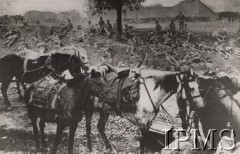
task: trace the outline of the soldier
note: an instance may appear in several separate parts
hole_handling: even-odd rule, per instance
[[[129,27],[126,23],[123,30],[123,35],[125,39],[128,39],[129,33]]]
[[[176,26],[173,19],[172,21],[171,19],[170,25],[169,23],[169,28],[172,33],[175,34],[176,32]]]
[[[107,20],[106,28],[106,32],[110,39],[112,37],[113,29],[111,24],[109,20]]]
[[[98,23],[99,27],[98,32],[98,34],[102,34],[105,33],[104,29],[105,23],[102,17],[100,17],[100,19]]]
[[[68,19],[67,30],[68,32],[72,30],[73,28],[73,24],[72,24],[70,19]]]
[[[212,36],[214,40],[219,42],[222,43],[223,43],[226,37],[227,36],[226,31],[221,32],[215,31],[212,33]]]
[[[6,34],[5,34],[4,38],[8,39],[3,43],[1,44],[8,47],[11,47],[17,40],[20,36],[20,32],[16,30],[12,29],[10,29],[10,31]]]
[[[95,31],[93,24],[92,25],[91,21],[88,21],[88,27],[87,28],[88,32],[94,33]]]
[[[179,29],[183,29],[184,27],[185,16],[182,14],[182,11],[180,11],[178,16],[176,18],[179,22]]]
[[[156,33],[159,34],[161,33],[163,29],[162,28],[162,27],[159,23],[159,21],[154,22],[156,23],[155,30]]]

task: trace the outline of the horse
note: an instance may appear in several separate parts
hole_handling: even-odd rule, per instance
[[[35,104],[44,104],[44,102],[40,102],[36,99],[31,98],[33,97],[34,89],[37,88],[37,85],[31,85],[25,93],[24,99],[26,103],[27,107],[27,111],[28,115],[31,120],[33,126],[33,130],[36,144],[36,150],[40,149],[40,144],[38,138],[38,134],[37,119],[40,118],[39,124],[41,136],[41,143],[45,151],[47,146],[45,139],[44,130],[45,126],[45,122],[53,122],[57,123],[57,128],[55,140],[55,143],[51,151],[53,154],[57,152],[57,148],[60,143],[62,134],[64,129],[69,125],[69,134],[68,149],[68,153],[73,154],[73,149],[74,137],[78,124],[81,120],[83,116],[83,111],[88,111],[94,103],[89,98],[93,95],[100,97],[106,89],[105,83],[101,76],[96,76],[91,73],[91,75],[79,74],[75,77],[67,82],[67,84],[63,84],[57,91],[53,100],[55,104],[54,108],[49,109],[43,108],[45,107],[40,107]],[[47,82],[47,84],[52,84],[50,83]]]
[[[204,99],[205,106],[202,111],[202,113],[200,117],[203,131],[204,135],[203,137],[207,135],[208,131],[208,130],[213,128],[218,130],[219,131],[230,127],[235,130],[235,133],[238,134],[240,130],[239,131],[240,125],[240,115],[239,117],[240,110],[239,95],[237,94],[240,90],[240,80],[239,76],[224,76],[218,77],[206,76],[202,76],[197,79],[199,84],[199,88],[202,96]],[[214,140],[216,144],[220,139],[221,138],[218,138]],[[237,135],[235,139],[239,139],[239,135]]]
[[[21,98],[21,92],[19,87],[20,83],[31,83],[42,78],[43,77],[47,75],[51,72],[54,72],[54,74],[60,75],[62,72],[68,69],[72,75],[77,74],[80,72],[80,67],[84,69],[84,70],[88,70],[89,68],[88,60],[86,54],[81,54],[81,57],[79,51],[78,55],[74,55],[59,53],[53,53],[50,55],[46,55],[42,56],[35,60],[29,59],[25,59],[16,55],[12,54],[6,56],[0,59],[0,81],[2,85],[1,89],[5,104],[8,107],[12,106],[11,105],[8,99],[7,94],[7,90],[14,76],[18,80],[17,85],[18,93]],[[23,89],[26,89],[25,85]]]
[[[198,86],[195,80],[188,75],[192,73],[174,72],[165,72],[153,70],[147,71],[149,70],[142,71],[141,74],[134,71],[131,72],[127,70],[116,73],[114,69],[108,65],[106,65],[99,68],[104,74],[106,83],[110,89],[105,93],[105,97],[101,105],[98,105],[99,108],[100,118],[98,122],[98,129],[108,150],[114,150],[107,138],[105,131],[105,126],[109,116],[108,110],[112,108],[117,114],[129,120],[135,124],[139,125],[142,133],[142,139],[140,143],[141,152],[144,152],[145,143],[144,142],[144,137],[146,133],[149,129],[153,120],[159,111],[159,108],[163,102],[164,102],[171,96],[175,93],[178,93],[181,98],[186,101],[196,104],[198,104],[194,106],[202,107],[203,101],[198,90]],[[91,152],[92,146],[90,137],[91,127],[91,121],[94,105],[87,104],[89,111],[84,111],[86,118],[87,143],[87,147]],[[116,87],[117,91],[114,91]]]
[[[187,72],[166,72],[146,70],[142,72],[139,85],[139,91],[138,93],[139,97],[136,104],[137,108],[135,115],[136,122],[140,127],[142,135],[142,138],[140,142],[140,148],[141,152],[144,152],[145,146],[145,142],[144,138],[151,125],[153,120],[158,113],[161,105],[169,98],[174,94],[177,94],[177,103],[180,111],[179,112],[183,127],[187,124],[190,128],[188,121],[186,121],[190,119],[190,114],[192,111],[201,110],[204,106],[202,98],[200,94],[196,80],[197,75],[191,70]]]

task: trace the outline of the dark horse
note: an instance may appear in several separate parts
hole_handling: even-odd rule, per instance
[[[63,54],[59,53],[55,53],[47,56],[42,56],[35,60],[25,59],[13,54],[8,55],[0,59],[0,81],[2,84],[1,90],[6,106],[11,106],[7,96],[7,90],[14,76],[20,82],[17,82],[19,95],[21,96],[21,92],[19,87],[19,83],[31,83],[42,78],[43,77],[47,75],[51,72],[53,72],[58,75],[59,75],[64,71],[68,69],[69,69],[70,73],[73,75],[80,72],[80,66],[87,66],[88,62],[86,57],[82,60],[80,56],[75,55]],[[87,69],[89,68],[87,67],[82,67]]]
[[[91,97],[93,95],[100,97],[106,90],[105,82],[100,75],[95,75],[92,72],[91,75],[84,75],[80,74],[76,77],[68,81],[66,85],[61,88],[57,93],[56,108],[48,111],[46,109],[33,105],[39,103],[44,103],[42,102],[31,102],[31,96],[34,90],[34,86],[33,85],[28,88],[25,94],[24,100],[26,101],[28,115],[33,125],[33,130],[35,138],[37,150],[40,146],[38,136],[37,118],[40,117],[39,127],[40,125],[41,140],[42,146],[46,148],[47,146],[45,140],[44,132],[45,122],[56,122],[57,126],[56,137],[54,146],[52,150],[52,154],[57,152],[57,148],[60,143],[62,134],[64,129],[68,126],[70,126],[69,131],[68,153],[73,153],[73,149],[74,137],[79,121],[81,121],[83,115],[83,111],[88,116],[93,107],[93,103]],[[53,120],[48,118],[48,114],[53,114],[57,117]],[[89,130],[87,128],[87,133]]]

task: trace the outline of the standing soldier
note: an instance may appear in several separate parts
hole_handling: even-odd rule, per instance
[[[169,29],[174,35],[176,32],[176,27],[174,22],[174,18],[173,21],[172,19],[169,25]]]
[[[184,25],[185,17],[182,13],[182,12],[181,10],[179,14],[176,18],[179,22],[179,29],[184,29]]]
[[[162,32],[162,27],[159,23],[159,21],[154,22],[156,23],[155,31],[158,35],[159,34]]]
[[[106,32],[110,39],[112,37],[113,29],[113,28],[109,20],[107,20],[106,28]]]
[[[68,19],[68,23],[66,27],[66,28],[68,32],[72,30],[73,28],[73,24],[72,24],[70,19]]]

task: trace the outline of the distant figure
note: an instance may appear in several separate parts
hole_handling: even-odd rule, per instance
[[[114,31],[117,31],[117,20],[116,20],[113,27]]]
[[[109,20],[107,20],[106,28],[106,32],[110,39],[112,37],[113,29],[113,28]]]
[[[179,29],[184,29],[184,25],[185,17],[182,13],[182,11],[180,11],[178,16],[175,18],[178,20],[179,24]]]
[[[70,19],[68,19],[68,22],[66,27],[67,29],[67,31],[69,31],[73,29],[73,24],[72,24]]]
[[[126,23],[123,30],[123,35],[125,39],[128,39],[129,35],[129,27]]]
[[[161,24],[160,26],[159,21],[154,22],[156,23],[156,25],[155,30],[157,34],[160,34],[162,31],[163,30]]]
[[[4,38],[8,39],[6,41],[1,44],[8,47],[10,47],[17,41],[20,36],[21,33],[19,31],[12,29],[10,29],[9,32],[7,32],[4,36]]]
[[[101,16],[100,19],[98,23],[99,27],[98,32],[98,34],[102,34],[105,33],[104,29],[105,23],[103,19],[102,18]]]
[[[227,34],[225,30],[221,31],[223,32],[214,31],[212,34],[212,38],[213,36],[214,41],[217,41],[222,44],[225,40],[227,36]]]
[[[88,32],[93,33],[95,33],[95,29],[91,21],[88,21],[88,27],[87,28]]]
[[[176,26],[174,20],[171,20],[171,21],[169,25],[169,30],[173,33],[175,34],[176,30]]]
[[[240,40],[240,27],[239,27],[235,37],[237,39],[235,40]]]

